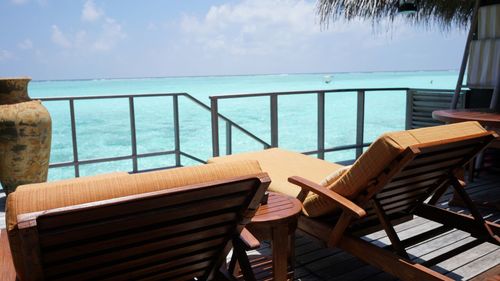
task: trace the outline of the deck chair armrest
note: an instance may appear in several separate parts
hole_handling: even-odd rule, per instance
[[[312,192],[328,200],[332,201],[345,211],[354,217],[359,219],[366,216],[366,211],[362,208],[353,202],[339,194],[335,192],[304,178],[297,176],[293,176],[287,179],[291,183],[297,185],[308,192]]]
[[[239,239],[242,241],[246,251],[250,250],[254,250],[259,248],[260,247],[260,243],[245,227],[240,234]]]

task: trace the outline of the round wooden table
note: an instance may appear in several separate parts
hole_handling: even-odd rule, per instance
[[[468,121],[478,121],[481,125],[486,126],[493,128],[500,128],[500,113],[492,110],[486,109],[454,109],[452,110],[437,110],[432,112],[432,117],[437,120],[442,121],[446,123],[454,123]]]
[[[298,199],[288,196],[272,192],[270,192],[267,204],[260,206],[247,228],[258,240],[270,240],[272,249],[273,280],[277,281],[286,280],[293,280],[294,263],[295,237],[295,231],[297,227],[297,220],[302,208],[302,204]]]
[[[489,109],[452,109],[450,110],[437,110],[432,112],[432,118],[447,123],[455,123],[469,121],[477,121],[483,126],[487,127],[488,130],[493,130],[500,133],[500,113]],[[482,202],[474,201],[476,205],[481,207],[490,208],[498,210],[498,202]],[[465,207],[465,204],[461,200],[459,196],[458,197],[455,191],[453,197],[449,203],[451,205]],[[470,166],[469,175],[469,180],[473,180],[474,174],[475,164]],[[498,147],[498,139],[492,143],[491,147]],[[480,163],[481,159],[475,161]]]

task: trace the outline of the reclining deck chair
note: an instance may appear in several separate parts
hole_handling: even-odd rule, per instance
[[[499,245],[500,225],[485,221],[474,206],[460,182],[455,176],[455,172],[460,169],[496,137],[495,133],[486,131],[476,121],[386,134],[374,142],[366,152],[350,167],[339,168],[319,186],[317,178],[313,181],[304,178],[310,170],[309,166],[319,166],[318,161],[325,162],[325,166],[332,167],[331,163],[300,155],[294,156],[294,152],[276,151],[250,153],[213,159],[209,162],[224,162],[236,159],[254,159],[259,161],[264,170],[268,172],[273,182],[282,182],[287,169],[299,171],[297,175],[289,178],[290,182],[301,187],[302,191],[294,194],[304,203],[303,215],[299,219],[299,230],[324,242],[331,247],[338,247],[366,262],[404,280],[450,280],[449,278],[428,268],[432,264],[439,262],[439,257],[421,264],[410,262],[405,248],[455,228],[468,232],[478,239]],[[420,234],[401,242],[393,226],[398,223],[411,219],[414,214],[444,224],[440,228]],[[458,214],[433,206],[451,184],[471,210],[472,216]],[[381,229],[384,229],[392,244],[390,250],[381,248],[363,240],[359,237]],[[267,154],[283,154],[287,160],[279,164],[279,159],[269,159]],[[292,192],[298,192],[286,186],[276,187],[271,184],[270,189]],[[292,158],[304,162],[290,165]],[[273,162],[274,168],[268,169],[269,161]]]
[[[85,179],[21,186],[7,198],[8,236],[18,280],[219,280],[232,279],[220,269],[231,247],[231,240],[237,238],[256,210],[270,180],[255,161],[244,161],[230,164],[206,165],[130,175],[120,175],[109,177],[89,177]]]

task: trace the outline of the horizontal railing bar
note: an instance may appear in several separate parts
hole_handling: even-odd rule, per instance
[[[153,168],[149,169],[139,170],[135,173],[131,172],[129,172],[129,174],[133,174],[149,172],[163,170],[171,169],[176,168],[181,166],[164,166],[162,167]]]
[[[333,152],[337,151],[354,149],[362,147],[367,147],[372,143],[363,143],[363,145],[361,146],[355,145],[357,144],[338,146],[330,148],[326,148],[322,151],[326,153],[329,152]],[[317,154],[321,151],[317,150],[312,150],[314,151],[310,151],[302,152],[302,154],[309,155],[313,154]]]
[[[454,90],[448,89],[438,89],[420,88],[410,88],[407,90],[411,90],[421,92],[431,92],[435,93],[440,92],[450,93],[454,93]],[[464,90],[461,92],[465,92]]]
[[[128,98],[132,97],[136,98],[147,97],[161,97],[180,96],[184,96],[189,95],[186,93],[153,93],[149,94],[131,94],[109,95],[104,95],[82,96],[60,97],[48,97],[32,98],[34,99],[44,101],[57,101],[74,100],[78,100],[101,99],[111,99]]]
[[[193,160],[204,164],[207,164],[207,162],[201,159],[191,155],[187,153],[181,151],[180,154]]]
[[[80,160],[77,162],[67,162],[51,163],[48,168],[56,168],[72,166],[76,165],[77,163],[80,165],[89,164],[93,164],[97,163],[117,161],[134,159],[132,155],[125,155],[127,156],[122,156],[103,158]],[[148,157],[161,156],[175,154],[175,150],[171,150],[173,151],[166,151],[154,152],[138,154],[135,156],[138,158],[144,158]]]
[[[59,162],[57,163],[51,163],[49,164],[49,168],[55,168],[70,167],[75,165],[77,163],[75,162]]]
[[[431,89],[409,88],[349,88],[347,89],[341,89],[319,90],[293,91],[275,92],[251,93],[232,94],[215,96],[210,96],[210,99],[223,99],[240,98],[255,97],[268,96],[273,94],[282,95],[310,94],[315,94],[319,92],[331,93],[348,92],[352,92],[363,91],[367,92],[382,91],[402,91],[413,90],[426,93],[453,93],[453,90],[443,89]]]
[[[137,157],[140,158],[151,157],[158,156],[162,156],[166,155],[175,154],[175,150],[170,150],[172,151],[165,151],[153,152],[138,154]]]
[[[315,94],[319,92],[331,93],[346,92],[356,92],[361,90],[366,92],[373,91],[405,91],[410,88],[353,88],[344,89],[316,90],[294,91],[274,92],[254,93],[244,94],[246,93],[238,94],[234,94],[214,96],[210,96],[210,99],[227,99],[236,98],[257,97],[261,96],[280,95],[285,95],[308,94]]]
[[[354,145],[347,145],[334,147],[330,148],[327,148],[323,151],[328,152],[332,152],[342,150],[355,149],[361,147],[367,147],[371,145],[371,143],[363,143],[363,145],[362,146]]]

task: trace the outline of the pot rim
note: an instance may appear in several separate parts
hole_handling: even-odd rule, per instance
[[[11,80],[10,81],[14,80],[23,81],[31,81],[32,79],[31,77],[27,76],[20,76],[16,77],[0,77],[0,81],[7,81]]]

